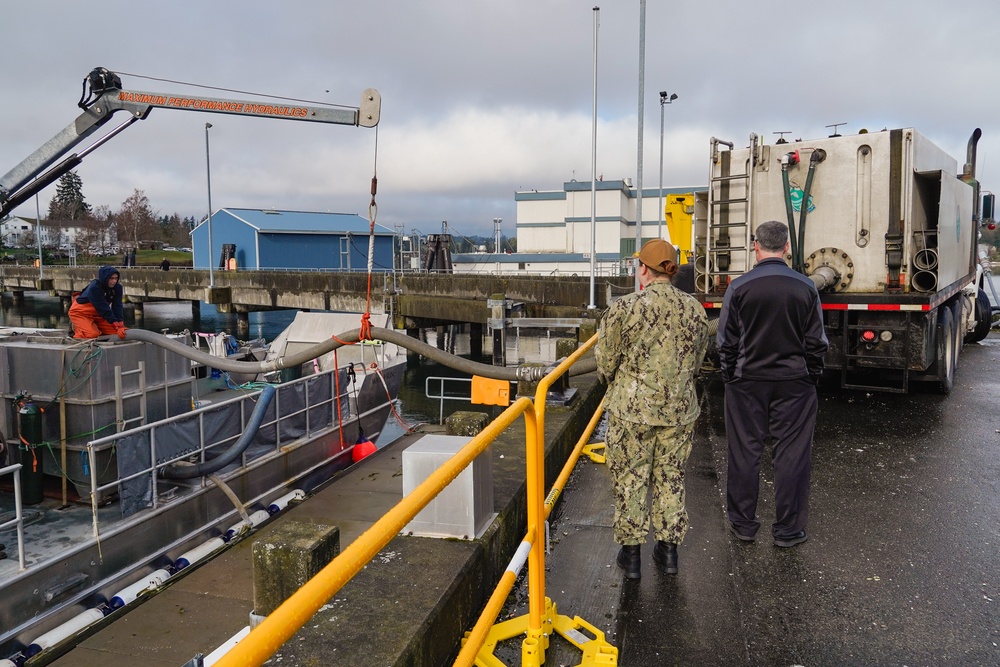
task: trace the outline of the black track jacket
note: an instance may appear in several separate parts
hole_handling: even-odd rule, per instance
[[[766,381],[788,380],[806,378],[817,381],[823,370],[825,353],[829,345],[824,330],[821,304],[817,290],[811,280],[789,268],[782,258],[765,258],[747,273],[733,280],[725,294],[718,325],[717,340],[720,353],[722,377],[727,382],[739,379]]]

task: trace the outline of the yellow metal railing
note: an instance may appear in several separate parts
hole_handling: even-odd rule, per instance
[[[595,413],[558,478],[547,501],[544,494],[544,434],[546,399],[550,387],[593,347],[597,340],[595,335],[540,380],[536,391],[534,405],[537,447],[527,446],[527,535],[521,547],[527,549],[529,608],[527,616],[507,620],[486,631],[484,627],[494,621],[502,603],[493,599],[499,596],[499,590],[493,594],[477,625],[465,640],[466,646],[481,644],[475,650],[463,648],[455,665],[467,665],[475,664],[484,667],[503,667],[502,663],[491,654],[498,642],[524,634],[521,667],[538,667],[543,664],[551,635],[557,632],[584,653],[580,665],[617,665],[617,649],[606,642],[602,632],[579,617],[571,618],[557,614],[555,604],[545,596],[545,533],[544,524],[567,479],[603,412],[603,403]],[[516,556],[500,581],[509,593],[520,567]],[[593,637],[585,636],[579,629],[586,629]],[[489,620],[483,619],[491,613]]]
[[[546,398],[549,388],[597,342],[595,335],[542,379],[538,385],[534,401],[525,397],[518,399],[458,452],[353,542],[314,577],[269,615],[231,650],[215,663],[219,667],[257,667],[270,657],[389,542],[439,493],[523,413],[525,421],[526,447],[527,533],[476,625],[466,638],[455,665],[501,665],[492,655],[492,648],[499,639],[526,634],[522,644],[522,666],[529,667],[541,666],[553,630],[584,651],[583,665],[617,665],[617,649],[605,642],[603,633],[578,617],[571,619],[556,614],[555,604],[544,595],[545,522],[585,445],[601,417],[603,407],[598,408],[546,499],[544,492],[544,423]],[[490,629],[526,560],[528,564],[529,612],[525,617],[509,620]],[[594,638],[579,633],[580,628],[588,630]]]
[[[531,400],[525,397],[516,401],[465,446],[377,521],[316,575],[268,616],[231,650],[215,664],[219,667],[257,667],[271,656],[390,541],[441,491],[490,444],[523,413],[525,420],[525,429],[529,449],[534,448],[537,432]]]

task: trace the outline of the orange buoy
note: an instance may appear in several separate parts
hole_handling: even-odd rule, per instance
[[[357,443],[353,446],[352,455],[352,459],[355,464],[376,451],[376,446],[362,434],[360,434]]]

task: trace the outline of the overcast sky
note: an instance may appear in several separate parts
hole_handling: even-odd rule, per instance
[[[495,217],[503,218],[502,233],[514,236],[516,190],[559,190],[569,179],[590,180],[594,46],[594,3],[565,0],[273,1],[233,0],[155,2],[107,0],[99,3],[35,0],[3,3],[0,132],[0,176],[76,118],[82,80],[98,65],[120,73],[125,89],[254,100],[250,95],[180,86],[145,77],[357,107],[363,88],[375,87],[383,97],[379,130],[158,109],[96,151],[78,169],[88,204],[116,209],[136,189],[143,190],[156,213],[203,217],[207,209],[205,123],[210,121],[212,207],[258,207],[367,214],[373,170],[378,174],[378,224],[435,233],[445,219],[458,234],[491,234]],[[983,128],[977,168],[985,190],[1000,182],[998,55],[992,36],[1000,26],[1000,1],[808,0],[649,0],[646,11],[644,189],[659,185],[660,90],[679,95],[665,108],[664,187],[705,186],[711,136],[746,144],[751,131],[773,143],[778,130],[806,140],[830,134],[827,125],[842,122],[841,133],[913,126],[963,164],[970,132]],[[640,2],[617,0],[600,5],[597,39],[598,172],[607,180],[637,176]],[[44,216],[54,186],[39,198]],[[33,200],[16,212],[34,218]]]

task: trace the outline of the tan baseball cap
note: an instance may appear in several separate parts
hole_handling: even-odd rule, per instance
[[[665,273],[665,265],[668,263],[677,263],[677,256],[675,248],[669,243],[662,239],[653,239],[646,242],[635,256],[644,264],[648,267],[661,273]]]

